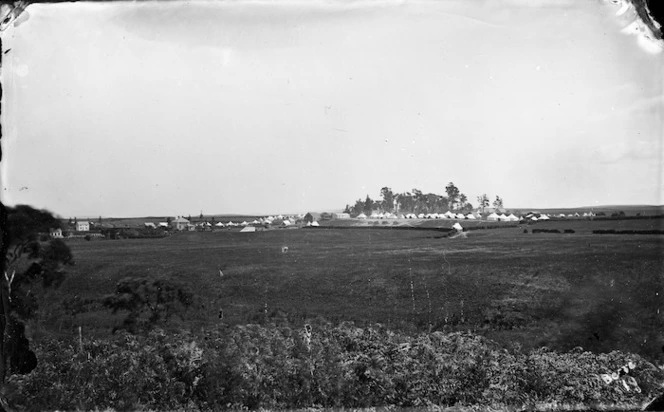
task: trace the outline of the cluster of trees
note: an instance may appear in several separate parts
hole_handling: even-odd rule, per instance
[[[47,210],[38,210],[26,205],[7,207],[0,205],[0,254],[2,252],[0,286],[0,387],[4,388],[7,378],[13,375],[26,375],[38,366],[38,359],[25,333],[27,323],[35,317],[39,304],[47,290],[59,287],[66,278],[65,266],[74,264],[73,256],[67,244],[61,239],[43,239],[41,235],[53,228],[62,228],[61,222]],[[101,303],[114,313],[123,312],[127,314],[122,324],[115,328],[135,332],[152,327],[169,319],[172,315],[183,311],[192,304],[193,295],[185,286],[163,279],[149,279],[133,276],[124,279],[117,284],[115,292],[104,297]],[[0,391],[0,410],[10,410],[5,392]]]
[[[433,193],[425,193],[415,188],[410,192],[394,193],[390,187],[383,187],[380,192],[381,200],[372,200],[368,194],[364,199],[357,199],[354,205],[346,205],[344,212],[356,216],[362,213],[369,215],[375,211],[406,214],[411,213],[444,213],[448,211],[457,212],[471,212],[474,208],[468,197],[451,181],[445,188],[445,195]],[[488,195],[484,194],[477,197],[479,207],[482,211],[490,205]],[[497,196],[492,205],[497,208],[503,208],[503,199]]]
[[[7,224],[0,225],[2,277],[0,281],[0,383],[4,384],[6,377],[11,374],[27,374],[37,366],[37,359],[25,334],[25,328],[27,321],[35,316],[40,299],[47,289],[58,287],[63,281],[65,276],[64,267],[73,263],[73,257],[68,246],[61,239],[54,239],[44,242],[40,240],[40,234],[46,232],[51,228],[61,228],[60,221],[49,212],[24,205],[8,208],[0,205],[0,221]],[[4,400],[0,395],[0,406],[5,407]]]

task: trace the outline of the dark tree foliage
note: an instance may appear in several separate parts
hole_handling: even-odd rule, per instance
[[[127,277],[118,282],[115,293],[102,298],[102,304],[114,313],[121,311],[128,313],[122,324],[114,328],[113,332],[123,329],[131,333],[136,333],[149,330],[170,318],[173,314],[177,314],[188,308],[193,303],[193,294],[187,287],[165,279],[152,279],[137,277]]]
[[[26,205],[19,205],[11,208],[2,207],[2,215],[7,221],[2,230],[2,278],[0,313],[0,331],[2,335],[0,342],[0,379],[4,380],[8,373],[24,374],[30,372],[37,365],[37,360],[26,339],[24,322],[34,316],[38,307],[40,295],[39,291],[45,288],[58,288],[65,278],[64,265],[73,264],[73,257],[69,248],[61,239],[55,239],[45,242],[39,240],[53,228],[61,228],[60,221],[46,210],[38,210]]]

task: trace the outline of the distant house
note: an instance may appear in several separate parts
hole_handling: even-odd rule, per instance
[[[182,217],[177,217],[171,221],[171,226],[175,229],[180,231],[187,230],[191,230],[187,228],[190,224],[189,220],[186,219]]]
[[[49,234],[51,238],[63,238],[63,234],[61,229],[59,228],[54,228],[56,229],[51,229],[49,230]]]
[[[90,229],[90,227],[89,222],[85,221],[75,222],[75,231],[89,231]]]
[[[350,214],[346,213],[333,213],[333,218],[336,219],[350,219]]]

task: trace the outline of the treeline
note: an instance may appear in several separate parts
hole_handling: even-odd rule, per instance
[[[470,212],[474,209],[468,198],[454,183],[450,182],[445,188],[445,195],[433,193],[425,193],[415,188],[410,192],[394,193],[390,187],[383,187],[380,192],[381,200],[373,200],[368,194],[365,199],[357,199],[353,205],[347,204],[344,211],[352,216],[363,214],[369,215],[375,211],[379,211],[383,213],[419,214],[438,213],[444,213],[448,211],[465,213]],[[477,197],[478,207],[482,212],[490,205],[489,197],[484,194]],[[503,199],[498,195],[492,204],[496,208],[503,209]]]

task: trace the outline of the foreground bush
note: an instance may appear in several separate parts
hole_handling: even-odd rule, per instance
[[[616,404],[637,407],[661,391],[664,372],[638,356],[617,352],[594,354],[580,350],[558,353],[543,349],[528,353],[510,353],[496,344],[476,335],[461,333],[445,334],[438,332],[413,336],[395,333],[380,327],[358,328],[349,323],[336,327],[318,327],[299,330],[285,327],[241,326],[209,332],[203,336],[165,334],[159,331],[143,337],[125,334],[112,340],[84,340],[82,348],[55,340],[35,344],[39,365],[31,374],[10,377],[10,403],[21,409],[45,410],[64,409],[165,409],[210,410],[252,408],[358,407],[377,406],[485,405],[494,407],[548,405],[587,405]]]

